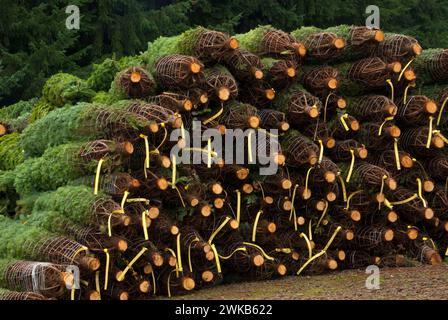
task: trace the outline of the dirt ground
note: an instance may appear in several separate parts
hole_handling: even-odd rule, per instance
[[[380,269],[380,289],[376,290],[366,289],[365,282],[368,276],[364,270],[346,270],[329,274],[314,276],[305,276],[297,277],[291,276],[276,280],[252,282],[225,284],[213,288],[200,290],[188,295],[176,299],[213,299],[220,300],[227,299],[231,300],[260,299],[279,299],[283,300],[292,299],[372,299],[376,300],[387,299],[448,299],[448,264],[433,266],[424,266],[404,268],[388,268]]]

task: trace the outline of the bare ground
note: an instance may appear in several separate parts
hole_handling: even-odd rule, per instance
[[[213,288],[200,290],[186,296],[176,297],[178,299],[213,299],[217,300],[278,299],[284,300],[297,299],[372,299],[376,300],[389,299],[448,299],[448,264],[433,266],[423,266],[404,268],[388,268],[380,269],[380,289],[376,290],[366,289],[365,282],[368,276],[364,270],[346,270],[318,276],[303,276],[299,277],[289,276],[281,279],[265,281],[236,283],[220,285]]]

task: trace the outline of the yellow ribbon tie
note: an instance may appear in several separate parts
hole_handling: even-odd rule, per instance
[[[417,198],[418,198],[418,194],[414,194],[414,195],[406,199],[399,201],[394,202],[390,202],[390,203],[393,207],[393,205],[398,205],[405,204],[412,201],[413,200]]]
[[[401,170],[401,165],[399,156],[398,143],[398,139],[396,138],[394,138],[394,152],[396,164],[397,170]]]
[[[394,120],[394,116],[390,116],[390,117],[385,118],[381,125],[380,126],[378,132],[378,136],[381,136],[384,125],[389,121],[390,121]]]
[[[299,186],[297,183],[294,187],[292,196],[291,200],[292,204],[292,207],[290,213],[289,219],[291,222],[291,220],[293,216],[294,209],[294,205],[296,193],[296,191]]]
[[[242,243],[249,246],[252,246],[260,250],[262,254],[267,260],[273,261],[276,259],[266,254],[266,252],[262,249],[263,248],[253,243],[245,242]]]
[[[178,187],[174,185],[173,187],[172,183],[169,183],[169,185],[171,185],[176,191],[181,201],[183,207],[185,208],[185,203],[183,199],[180,191]]]
[[[140,133],[140,138],[144,139],[145,147],[145,160],[144,165],[147,170],[150,166],[149,167],[150,161],[150,156],[149,147],[148,136],[141,134]]]
[[[221,273],[222,272],[219,258],[219,255],[216,248],[214,244],[212,244],[211,247],[213,251],[215,256],[215,260],[217,268],[218,273]]]
[[[307,172],[306,176],[305,185],[305,192],[309,191],[308,190],[308,185],[309,177],[311,170],[315,167],[310,167]]]
[[[125,205],[127,198],[128,197],[130,193],[127,191],[125,191],[121,202],[121,207],[123,211],[125,206]],[[123,212],[124,214],[124,211]]]
[[[128,198],[130,199],[126,199],[126,203],[144,202],[146,203],[144,204],[149,204],[150,202],[150,200],[145,198]]]
[[[346,114],[344,114],[340,117],[339,118],[339,119],[343,126],[345,130],[346,131],[350,131],[350,130],[345,120],[347,117],[348,119],[348,114],[344,113]]]
[[[223,105],[222,105],[219,111],[215,114],[209,118],[204,121],[203,122],[204,126],[205,125],[209,123],[217,118],[222,114],[224,110]]]
[[[312,250],[310,241],[306,234],[302,232],[300,235],[300,237],[305,239],[309,253],[309,259],[311,259],[312,255]]]
[[[182,260],[181,255],[181,245],[180,241],[181,233],[178,233],[177,238],[177,255],[178,263],[179,267],[178,268],[180,272],[183,272]]]
[[[103,250],[106,256],[106,263],[104,281],[105,281],[104,286],[104,290],[107,290],[108,286],[109,269],[110,267],[110,256],[107,248]]]
[[[261,210],[259,210],[257,214],[256,215],[256,216],[253,227],[252,234],[252,242],[255,242],[256,241],[256,237],[257,227],[260,215],[264,212]]]
[[[324,147],[321,139],[318,140],[320,147],[320,149],[318,163],[320,164],[322,162],[324,150]]]
[[[391,89],[391,101],[394,102],[394,86],[391,80],[392,79],[387,79],[386,81],[389,85]]]
[[[141,216],[143,231],[144,235],[144,239],[147,240],[149,239],[148,234],[146,219],[148,212],[148,210],[146,210],[142,212],[142,216]]]
[[[351,178],[355,162],[355,157],[354,150],[352,149],[350,149],[351,157],[351,161],[348,173],[346,178],[346,182],[349,183]]]
[[[354,196],[357,194],[361,193],[364,190],[358,190],[352,193],[348,196],[345,209],[348,210],[350,207],[350,201],[353,197]]]
[[[237,193],[237,214],[236,218],[238,223],[240,223],[241,206],[241,194],[240,190],[236,190],[235,192]]]
[[[180,276],[179,275],[179,270],[178,261],[175,251],[170,248],[165,248],[165,252],[166,251],[170,252],[172,256],[176,259],[176,263],[175,267],[176,277]]]
[[[311,218],[308,225],[309,239],[312,240],[312,220]]]
[[[345,203],[347,200],[347,195],[345,183],[343,179],[339,173],[338,177],[341,183],[342,190],[343,194],[343,199]]]
[[[404,103],[405,105],[407,101],[408,89],[411,87],[415,87],[415,83],[411,83],[407,85],[404,91]]]
[[[101,300],[101,293],[100,282],[99,275],[100,277],[100,273],[98,270],[95,274],[95,284],[96,290],[99,294],[99,300]]]
[[[325,204],[324,210],[323,211],[319,219],[315,228],[315,230],[317,229],[325,216],[329,206],[328,201],[324,200]]]
[[[94,195],[97,195],[98,193],[99,184],[101,169],[102,165],[104,161],[104,159],[100,159],[98,163],[96,173],[94,185]]]
[[[423,196],[422,191],[422,182],[420,178],[416,178],[416,179],[418,186],[418,195],[422,202],[424,207],[426,208],[427,207],[427,203]]]
[[[82,252],[84,252],[88,253],[88,248],[85,246],[83,246],[79,248],[74,254],[71,260],[71,263],[73,263],[74,259]]]
[[[112,213],[110,213],[108,219],[108,236],[111,237],[112,235],[112,228],[111,223]]]
[[[215,237],[224,226],[229,222],[231,218],[230,217],[226,217],[224,221],[221,224],[211,235],[208,241],[209,244],[212,244],[212,242]]]
[[[326,122],[327,114],[327,108],[330,96],[334,94],[333,93],[329,93],[326,98],[325,104],[324,107],[324,114],[323,121]]]
[[[436,135],[441,138],[444,142],[444,143],[448,144],[448,139],[443,135],[442,134],[440,131],[441,130],[433,130],[433,134]]]
[[[398,78],[398,81],[400,81],[405,71],[410,65],[414,60],[415,59],[411,59],[405,66],[402,70]]]
[[[438,117],[437,119],[437,123],[435,124],[440,125],[440,120],[441,122],[442,115],[444,108],[448,101],[448,95],[444,100],[439,111]]]
[[[148,250],[147,248],[143,247],[137,255],[133,258],[120,275],[118,279],[118,281],[122,281],[124,278],[126,274],[132,266],[144,253],[144,252]]]
[[[292,253],[292,249],[290,248],[275,248],[275,252],[279,252],[283,253],[288,254]]]
[[[247,252],[247,248],[243,247],[238,247],[240,248],[237,248],[231,252],[228,256],[221,256],[220,254],[219,258],[223,260],[227,260],[231,258],[235,253],[239,251],[246,252]]]
[[[427,149],[431,148],[430,147],[433,131],[432,124],[433,126],[433,118],[431,115],[429,118],[429,129],[427,141],[426,146]]]

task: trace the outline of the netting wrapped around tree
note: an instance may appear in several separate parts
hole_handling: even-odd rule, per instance
[[[333,149],[329,153],[332,159],[336,161],[350,161],[352,158],[351,152],[353,151],[354,156],[360,159],[367,159],[368,151],[363,144],[353,139],[349,139],[347,140],[337,140]]]
[[[114,90],[123,95],[127,98],[134,99],[138,98],[141,99],[145,98],[152,94],[155,90],[155,84],[151,74],[142,67],[131,67],[122,71],[115,77],[113,90]]]
[[[22,301],[25,300],[36,301],[43,300],[47,300],[49,299],[40,294],[32,292],[22,292],[12,291],[5,289],[0,288],[0,300],[5,300],[14,301],[18,300]]]
[[[274,100],[276,96],[276,92],[268,82],[263,80],[255,81],[245,87],[245,90],[240,94],[239,98],[240,100],[261,108],[269,107]]]
[[[446,81],[448,78],[448,49],[425,49],[421,55],[417,57],[413,63],[419,82],[426,84],[437,82]]]
[[[188,112],[198,105],[195,105],[188,95],[180,94],[179,93],[165,92],[161,93],[161,94],[147,98],[146,101],[152,104],[158,105],[164,108],[170,109],[175,112]]]
[[[211,97],[215,100],[223,102],[235,99],[238,94],[238,87],[235,79],[229,71],[225,67],[221,66],[214,66],[213,68],[205,70],[205,79],[209,95]]]
[[[317,28],[313,27],[303,27],[290,33],[298,40],[302,42],[307,49],[307,53],[306,60],[317,61],[324,61],[336,58],[342,53],[345,46],[345,39],[340,37],[336,34],[331,32],[322,31]]]
[[[429,207],[425,206],[425,203],[419,198],[415,192],[408,189],[399,186],[396,190],[392,191],[388,194],[387,199],[392,202],[401,202],[395,206],[394,204],[394,209],[399,215],[402,219],[411,223],[415,224],[423,220],[431,220],[434,216],[434,211]]]
[[[247,82],[255,80],[261,80],[264,76],[263,69],[264,67],[262,63],[260,58],[256,55],[248,51],[239,49],[231,52],[223,61],[225,65],[238,80]]]
[[[277,129],[281,131],[285,131],[289,130],[289,124],[286,119],[286,114],[282,112],[276,110],[270,109],[262,109],[258,111],[258,112],[261,122],[261,127],[267,130],[272,129]]]
[[[271,58],[263,58],[262,63],[265,67],[264,71],[267,76],[267,81],[277,89],[282,89],[297,81],[299,74],[299,68],[297,63],[293,60],[288,60],[284,59],[280,60]]]
[[[401,63],[394,61],[388,63],[377,57],[372,58],[366,58],[353,63],[348,63],[334,66],[339,70],[341,78],[341,84],[338,89],[339,93],[349,96],[354,96],[362,94],[369,90],[376,89],[384,89],[389,87],[387,80],[392,79],[393,76],[401,71],[402,67]]]
[[[424,126],[422,127],[410,128],[403,130],[402,136],[400,139],[400,144],[403,148],[406,151],[413,155],[422,157],[427,158],[438,154],[437,151],[445,147],[445,143],[442,137],[438,134],[431,133],[429,126]]]
[[[162,87],[169,88],[187,88],[193,86],[197,86],[204,83],[205,79],[203,71],[204,65],[195,57],[176,54],[172,54],[163,57],[158,60],[155,65],[155,77]]]
[[[258,117],[257,108],[249,104],[242,103],[234,101],[225,106],[223,114],[218,118],[219,122],[223,124],[228,128],[237,129],[254,128],[258,128],[260,124],[260,118]]]
[[[236,35],[236,39],[240,42],[240,46],[258,55],[267,55],[278,58],[282,58],[299,59],[305,56],[306,52],[306,49],[304,45],[296,40],[293,36],[283,31],[274,28],[268,25],[264,26],[260,26],[244,34]]]
[[[307,91],[300,85],[296,84],[282,91],[274,101],[274,106],[279,110],[285,113],[290,124],[300,126],[300,125],[314,123],[319,115],[322,108],[322,103],[318,98]]]
[[[427,168],[430,175],[435,178],[438,179],[443,182],[448,178],[448,156],[446,155],[441,154],[438,156],[434,157],[430,159],[426,163]]]
[[[397,107],[392,100],[385,96],[381,95],[368,95],[366,96],[362,96],[350,99],[347,106],[346,110],[358,119],[364,121],[364,120],[376,122],[382,122],[386,118],[397,115]]]
[[[407,100],[400,100],[398,104],[398,112],[396,117],[399,121],[405,125],[410,126],[414,126],[429,125],[429,116],[435,117],[438,109],[437,104],[432,100],[425,96],[421,95],[413,95],[411,96],[407,96]]]
[[[326,149],[330,149],[334,148],[336,141],[332,135],[328,126],[325,122],[321,121],[316,121],[318,122],[312,123],[306,127],[303,131],[304,134],[310,137],[312,137],[313,141],[317,141],[321,140],[323,144]]]
[[[305,88],[315,95],[316,95],[323,99],[327,96],[328,93],[338,88],[339,86],[339,72],[336,68],[329,66],[319,66],[317,67],[304,67],[302,76],[300,80]]]
[[[375,188],[377,191],[381,192],[381,186],[385,190],[393,190],[397,189],[397,182],[391,175],[388,171],[378,166],[362,161],[357,161],[353,167],[349,183],[356,188],[361,189],[367,187]],[[350,170],[349,165],[345,163],[340,165],[342,173],[343,172],[346,178]]]
[[[65,268],[61,266],[49,263],[42,262],[24,261],[12,259],[0,259],[0,285],[5,288],[16,291],[31,292],[37,293],[49,298],[56,297],[61,297],[64,293],[66,289],[65,287],[66,283],[71,285],[74,277],[70,277],[62,272]]]
[[[380,150],[393,149],[394,140],[400,137],[402,133],[398,126],[397,126],[392,122],[388,121],[381,127],[382,123],[374,122],[363,123],[357,136],[357,140],[365,145],[368,149],[373,150]]]
[[[207,29],[202,27],[198,27],[186,31],[179,36],[177,47],[179,53],[196,56],[200,59],[206,61],[219,61],[230,52],[238,48],[238,41],[234,38],[225,33]]]
[[[289,130],[283,138],[281,142],[283,152],[285,152],[287,163],[293,166],[315,165],[318,160],[319,151],[319,147],[313,142],[308,138],[304,136],[297,131],[293,130]]]
[[[127,191],[139,187],[140,183],[137,179],[133,178],[130,174],[126,173],[114,173],[112,174],[104,174],[100,176],[98,185],[99,190],[109,195],[118,197],[122,196]],[[68,182],[68,185],[84,185],[89,186],[93,189],[95,185],[96,177],[95,175],[89,175],[76,179],[72,181]]]
[[[406,63],[411,59],[421,54],[422,52],[422,48],[416,39],[412,37],[400,34],[395,34],[385,33],[385,40],[379,44],[377,48],[375,53],[386,61],[391,62],[398,61]]]

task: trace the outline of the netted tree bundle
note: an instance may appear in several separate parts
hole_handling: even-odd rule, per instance
[[[388,63],[377,57],[372,58],[367,58],[359,60],[353,63],[347,63],[334,66],[339,70],[341,80],[341,84],[338,89],[339,93],[349,96],[356,96],[364,93],[370,90],[377,89],[384,89],[389,87],[387,80],[392,79],[395,74],[397,74],[401,71],[402,67],[401,63],[395,61]]]
[[[122,224],[126,224],[125,220],[126,216],[120,212],[121,206],[103,193],[94,194],[91,188],[84,186],[66,186],[60,188],[55,191],[42,194],[36,200],[33,208],[33,212],[28,219],[32,225],[36,225],[51,231],[60,233],[65,228],[64,222],[70,221],[75,224],[83,226],[96,225],[103,226],[107,226],[111,219],[111,226]]]
[[[269,25],[260,26],[244,34],[240,34],[235,36],[242,47],[258,55],[267,55],[278,58],[282,58],[299,59],[305,56],[306,52],[306,49],[304,45],[296,40],[293,36],[283,31],[276,29]]]
[[[420,126],[429,124],[429,118],[431,115],[434,119],[438,109],[436,102],[429,98],[423,95],[413,95],[411,96],[407,96],[406,100],[403,99],[399,101],[398,106],[398,112],[396,118],[402,123],[407,126]]]
[[[264,71],[267,76],[267,81],[277,89],[282,89],[297,81],[299,73],[299,68],[297,63],[293,60],[267,58],[263,58],[262,63],[264,67]]]
[[[241,129],[254,128],[258,128],[260,124],[260,119],[258,116],[257,108],[249,104],[234,101],[225,105],[223,114],[218,118],[218,122],[224,124],[226,128],[235,129],[239,128]]]
[[[177,53],[195,56],[204,61],[219,61],[230,52],[238,48],[238,41],[234,38],[225,33],[208,29],[201,27],[196,27],[196,28],[188,30],[181,34],[178,39],[177,49],[178,49]]]
[[[347,250],[349,251],[345,251],[345,258],[343,262],[343,265],[348,268],[355,269],[365,267],[371,265],[378,265],[381,261],[380,257],[374,256],[371,255],[368,251],[362,250]]]
[[[262,63],[260,58],[256,55],[246,50],[239,49],[231,52],[223,61],[225,65],[233,75],[236,78],[240,81],[248,82],[256,80],[261,80],[264,76],[263,69],[264,67]]]
[[[70,143],[47,149],[41,158],[30,158],[16,168],[15,172],[16,176],[14,184],[19,194],[23,195],[38,192],[52,190],[64,185],[68,182],[76,179],[82,176],[95,173],[97,169],[99,160],[103,159],[104,162],[101,167],[101,172],[111,172],[113,169],[122,164],[121,158],[120,149],[117,145],[110,141],[108,142],[111,147],[115,147],[114,150],[107,149],[103,141],[84,143]]]
[[[143,119],[147,123],[146,127],[153,133],[158,132],[161,126],[167,124],[175,128],[180,128],[182,124],[182,117],[176,112],[168,108],[155,104],[151,103],[147,103],[143,101],[139,100],[123,100],[113,105],[117,108]],[[134,138],[137,135],[133,135]]]
[[[235,99],[238,94],[238,87],[235,79],[231,73],[224,67],[219,65],[216,65],[212,68],[204,70],[205,76],[205,82],[208,90],[208,96],[213,98],[215,100],[223,102]]]
[[[399,186],[396,190],[393,190],[388,193],[387,198],[391,203],[396,202],[401,202],[398,204],[393,206],[394,209],[404,221],[415,224],[419,222],[431,220],[434,216],[434,211],[424,202],[418,197],[417,193],[411,190]]]
[[[155,77],[162,87],[169,88],[187,88],[200,85],[204,83],[205,79],[203,71],[204,67],[203,63],[196,58],[195,57],[177,54],[171,54],[158,59],[155,65]]]
[[[447,191],[439,188],[438,188],[427,197],[429,207],[434,211],[435,216],[436,216],[441,219],[447,219],[448,217],[448,195]]]
[[[17,166],[24,161],[24,154],[20,145],[20,135],[18,132],[14,132],[0,137],[0,170],[13,170]]]
[[[310,177],[310,182],[313,184],[331,184],[335,182],[337,178],[338,172],[340,171],[338,166],[332,161],[328,158],[324,157],[323,158],[320,163],[316,164],[316,165],[311,172]]]
[[[25,300],[36,301],[43,300],[47,300],[49,299],[40,294],[32,292],[25,292],[11,291],[6,289],[0,288],[0,300],[5,300],[14,301],[18,300],[22,301]]]
[[[110,89],[111,84],[115,77],[116,73],[120,71],[119,62],[112,58],[107,58],[99,64],[93,64],[93,70],[89,76],[86,81],[88,87],[95,91],[106,91]]]
[[[196,108],[199,101],[195,98],[191,99],[188,94],[184,94],[169,92],[163,92],[161,94],[147,98],[146,101],[152,104],[160,106],[171,110],[175,112],[187,112],[191,111],[195,106]],[[194,99],[195,103],[192,103]]]
[[[366,159],[368,155],[368,151],[365,146],[356,140],[352,139],[346,140],[337,140],[333,148],[329,151],[329,155],[333,160],[346,162],[347,161],[351,161],[353,156],[357,158],[360,159]]]
[[[61,297],[64,293],[65,289],[65,284],[72,284],[73,278],[62,272],[65,267],[49,263],[28,261],[12,259],[0,259],[0,284],[1,286],[10,290],[26,292],[33,292],[49,298],[56,297],[54,298]]]
[[[375,154],[369,159],[372,163],[381,167],[389,171],[392,175],[397,176],[401,174],[406,174],[410,172],[408,171],[415,172],[419,170],[414,167],[414,162],[412,156],[408,153],[404,151],[400,150],[396,154],[394,150],[391,149],[387,150],[381,151]],[[397,154],[398,154],[398,160],[400,164],[400,170],[398,170],[397,165]]]
[[[290,126],[286,118],[286,114],[283,112],[271,109],[263,109],[258,111],[258,115],[260,119],[261,122],[260,127],[261,127],[267,130],[272,129],[277,129],[284,132],[284,131],[288,131]]]
[[[262,267],[265,263],[265,259],[262,253],[259,249],[254,246],[248,245],[242,242],[235,242],[231,243],[228,243],[225,247],[221,249],[222,255],[227,257],[230,256],[230,258],[226,259],[222,259],[222,263],[226,264],[228,268],[237,273],[252,273],[257,269]]]
[[[354,164],[349,184],[358,189],[361,189],[367,187],[373,187],[371,188],[379,189],[383,186],[384,189],[393,190],[397,189],[397,183],[396,181],[387,170],[378,166],[362,161],[359,161]],[[346,163],[340,164],[341,170],[346,176],[349,171],[349,165]]]
[[[57,264],[77,264],[83,267],[86,267],[91,270],[96,270],[100,267],[98,259],[86,255],[85,247],[75,241],[54,234],[43,229],[32,226],[28,226],[24,221],[19,221],[0,216],[0,248],[0,257],[14,257],[18,259],[22,259],[38,261],[48,261]]]
[[[149,128],[151,122],[138,114],[130,112],[116,106],[107,106],[100,104],[94,104],[82,103],[74,106],[66,107],[55,110],[42,119],[28,126],[21,136],[21,144],[25,152],[25,156],[40,156],[48,147],[55,146],[65,143],[82,140],[109,139],[107,138],[120,139],[134,138],[144,129]]]
[[[306,90],[299,84],[296,84],[280,92],[277,99],[274,99],[274,104],[275,108],[285,113],[290,124],[295,126],[299,126],[316,122],[316,120],[322,108],[322,104],[319,98],[313,95]]]
[[[415,59],[413,63],[419,82],[426,84],[437,82],[440,82],[448,80],[448,49],[425,49],[422,54]]]
[[[146,70],[142,67],[138,66],[134,66],[126,69],[118,73],[114,79],[112,90],[126,98],[135,99],[142,99],[150,96],[155,90],[155,84],[151,74]]]
[[[244,102],[251,104],[260,108],[265,108],[270,106],[276,97],[276,93],[274,89],[271,84],[263,80],[258,81],[254,81],[246,86],[241,92],[239,96],[239,99]]]
[[[355,234],[354,241],[353,239],[352,245],[360,249],[387,248],[386,244],[391,242],[394,238],[394,232],[391,228],[383,227],[366,226],[356,229]]]
[[[328,126],[326,122],[320,121],[315,122],[309,125],[304,128],[303,133],[308,136],[313,138],[313,141],[317,141],[321,140],[323,144],[326,149],[330,149],[334,148],[336,141],[332,135]]]
[[[111,174],[105,174],[101,175],[99,179],[98,186],[99,190],[104,193],[116,197],[123,196],[124,192],[140,187],[140,182],[127,173],[113,173]],[[68,185],[75,186],[83,185],[91,187],[92,191],[95,185],[96,177],[95,175],[90,175],[88,176],[84,176],[68,182]]]
[[[397,115],[397,107],[393,101],[387,97],[382,95],[368,95],[366,96],[362,96],[350,99],[348,102],[346,110],[352,115],[363,122],[365,120],[375,122],[382,122],[386,118]]]
[[[400,137],[402,133],[398,126],[389,121],[382,126],[381,127],[382,123],[373,122],[363,123],[363,124],[359,131],[356,139],[360,142],[364,144],[369,150],[380,150],[393,149],[394,140]]]
[[[421,126],[423,127],[410,128],[406,128],[403,132],[400,139],[400,144],[403,149],[413,155],[421,157],[426,158],[437,155],[439,150],[443,149],[445,146],[444,137],[437,133],[431,132],[429,126]]]
[[[436,248],[430,238],[426,237],[429,240],[421,240],[416,242],[413,247],[410,248],[409,256],[417,260],[422,263],[425,263],[433,265],[442,264],[442,259]]]
[[[49,78],[46,82],[43,88],[42,93],[43,98],[44,98],[56,107],[60,107],[68,103],[72,103],[73,104],[80,101],[90,101],[94,94],[94,91],[89,88],[88,87],[85,81],[75,76],[65,73],[58,73]]]
[[[331,119],[327,121],[328,126],[333,137],[341,140],[353,138],[359,133],[361,128],[363,128],[364,124],[361,126],[358,120],[353,116],[349,114],[344,111],[337,110],[336,115]]]
[[[303,67],[303,72],[300,78],[301,82],[305,88],[315,95],[319,96],[321,98],[325,98],[328,94],[330,92],[338,88],[340,84],[339,77],[340,77],[338,69],[330,66],[310,66],[306,67]]]
[[[306,60],[313,61],[325,61],[333,59],[337,57],[344,52],[345,44],[346,46],[345,39],[332,32],[323,31],[315,27],[301,27],[301,28],[291,32],[291,35],[303,43],[307,50]]]
[[[337,261],[329,253],[325,252],[325,253],[312,261],[303,271],[303,275],[319,275],[327,271],[337,270],[339,266]],[[305,256],[301,256],[299,260],[299,265],[304,265],[309,258]]]
[[[200,108],[204,108],[208,105],[209,99],[208,93],[205,89],[197,87],[193,87],[193,88],[186,89],[178,91],[178,93],[189,98],[195,109]]]
[[[385,40],[379,44],[375,52],[376,55],[380,57],[389,62],[398,61],[405,63],[422,53],[422,48],[416,39],[412,37],[400,34],[385,33]]]
[[[295,130],[289,130],[282,138],[281,143],[283,152],[285,153],[288,165],[296,166],[313,165],[317,163],[319,154],[319,147],[311,140],[307,137],[303,135],[299,132]]]
[[[438,179],[442,182],[446,182],[445,181],[448,177],[448,155],[444,154],[443,154],[438,155],[438,156],[430,158],[427,162],[425,160],[427,170],[431,177]]]

